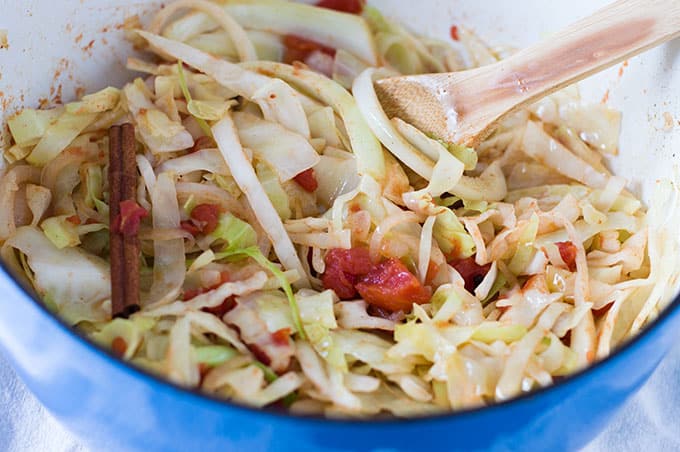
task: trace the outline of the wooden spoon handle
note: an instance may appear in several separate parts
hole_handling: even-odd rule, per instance
[[[487,80],[467,79],[467,83],[482,83],[487,86],[510,90],[503,95],[503,105],[498,105],[500,110],[524,105],[642,52],[680,35],[680,0],[619,0],[605,7],[594,14],[571,25],[542,42],[522,50],[509,58],[486,68]]]
[[[680,35],[680,0],[619,0],[577,22],[537,44],[527,48],[500,62],[474,69],[460,72],[407,76],[384,79],[376,82],[376,92],[386,113],[404,119],[424,131],[447,141],[475,146],[492,131],[497,121],[507,114],[566,86]]]

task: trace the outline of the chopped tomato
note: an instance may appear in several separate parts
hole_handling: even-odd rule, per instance
[[[459,260],[455,262],[449,262],[455,268],[465,281],[465,288],[468,292],[472,293],[476,288],[481,283],[492,265],[488,264],[481,266],[476,263],[474,255],[465,259]]]
[[[73,215],[68,217],[65,220],[72,224],[77,226],[78,225],[82,224],[81,223],[80,217],[77,215]]]
[[[195,236],[201,233],[201,229],[195,225],[192,221],[181,221],[180,224],[181,229],[185,230],[186,231]]]
[[[294,177],[295,182],[301,186],[304,190],[311,193],[315,191],[318,187],[318,182],[315,177],[314,168],[309,168]]]
[[[285,35],[283,41],[286,51],[284,57],[284,62],[289,64],[295,61],[299,61],[303,62],[313,51],[320,51],[334,57],[336,50],[314,41],[294,35]]]
[[[214,204],[200,204],[193,209],[191,213],[191,217],[195,224],[200,227],[202,232],[205,234],[209,234],[217,228],[220,213],[219,206]]]
[[[111,349],[114,354],[120,357],[124,356],[127,350],[127,343],[122,337],[118,336],[113,339],[111,346]]]
[[[345,300],[354,298],[357,294],[355,285],[361,277],[369,273],[373,266],[371,262],[368,249],[358,247],[350,249],[333,249],[329,250],[325,257],[325,271],[321,277],[321,279],[325,288],[334,290],[338,297]]]
[[[120,203],[120,214],[115,218],[111,227],[112,227],[113,232],[120,233],[127,236],[133,236],[138,233],[141,219],[148,216],[148,212],[143,208],[134,200],[125,200]]]
[[[431,297],[431,289],[422,285],[418,279],[413,275],[401,261],[395,258],[391,258],[377,265],[356,284],[356,289],[367,303],[392,312],[410,310],[413,303],[421,304],[429,301]]]
[[[275,344],[283,346],[289,345],[289,341],[291,330],[288,328],[283,328],[272,333],[272,340]]]
[[[198,204],[192,211],[190,215],[191,220],[181,222],[181,228],[189,232],[193,235],[196,235],[200,233],[207,234],[211,233],[216,229],[219,222],[220,209],[218,205],[214,204]]]
[[[213,148],[217,147],[215,142],[212,137],[205,136],[201,136],[195,141],[193,146],[190,151],[191,153],[196,152],[203,149]]]
[[[331,9],[338,11],[353,14],[361,14],[363,10],[365,2],[364,0],[321,0],[315,6]]]
[[[452,25],[450,28],[450,35],[453,40],[458,41],[459,41],[459,31],[457,26],[456,25]]]
[[[577,249],[575,245],[570,241],[566,241],[564,242],[559,242],[555,243],[559,250],[561,258],[567,266],[569,270],[573,272],[576,271],[576,259]]]

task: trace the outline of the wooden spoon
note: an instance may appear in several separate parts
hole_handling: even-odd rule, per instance
[[[375,81],[376,92],[387,115],[391,117],[398,117],[443,140],[473,147],[492,132],[495,125],[502,117],[553,92],[680,35],[680,0],[619,0],[557,33],[544,41],[523,50],[500,62],[475,69],[458,72],[396,77]]]

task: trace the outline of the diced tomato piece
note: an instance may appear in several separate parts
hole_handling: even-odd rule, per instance
[[[457,26],[456,25],[452,25],[450,28],[450,35],[453,40],[458,41],[459,41],[459,31]]]
[[[570,241],[566,241],[564,242],[559,242],[555,243],[559,250],[561,258],[567,266],[569,270],[573,272],[576,271],[576,259],[577,249],[575,245]]]
[[[303,62],[311,53],[318,50],[331,56],[335,57],[336,50],[314,41],[294,35],[285,35],[283,41],[286,51],[284,57],[284,62],[290,64],[295,61],[299,61]]]
[[[288,328],[283,328],[272,333],[272,341],[276,344],[282,346],[289,345],[289,341],[291,330]]]
[[[124,356],[127,350],[127,343],[122,337],[118,336],[113,339],[111,346],[111,349],[114,354],[120,357]]]
[[[304,190],[311,193],[315,191],[318,187],[318,182],[315,176],[314,170],[313,168],[309,168],[294,177],[295,182],[301,186]]]
[[[133,236],[138,234],[141,219],[148,216],[148,212],[143,208],[134,200],[125,200],[120,203],[120,214],[115,218],[111,227],[114,232],[129,236]]]
[[[359,247],[350,249],[333,249],[329,250],[325,257],[325,271],[321,277],[321,279],[325,288],[334,290],[338,297],[345,300],[354,298],[357,294],[355,286],[360,277],[364,276],[372,269],[373,265],[370,259],[368,249]]]
[[[338,11],[353,14],[361,14],[363,10],[365,2],[364,0],[321,0],[315,6],[331,9]]]
[[[81,221],[79,216],[77,215],[73,215],[66,218],[66,221],[76,226],[81,224]]]
[[[186,231],[195,236],[201,233],[201,229],[195,225],[192,221],[181,221],[180,224],[181,229],[185,230]]]
[[[488,264],[481,266],[476,263],[474,255],[465,259],[459,260],[455,262],[449,262],[455,268],[465,281],[465,288],[468,292],[472,293],[476,288],[481,283],[492,265]]]
[[[196,152],[203,149],[216,148],[216,143],[212,137],[202,136],[195,140],[193,147],[190,151],[191,153]]]
[[[182,221],[180,225],[181,228],[195,236],[201,233],[208,234],[212,232],[216,229],[219,222],[220,210],[219,206],[215,204],[198,204],[192,211],[190,215],[191,219],[188,221]]]
[[[212,204],[199,204],[191,211],[191,217],[195,225],[199,227],[204,234],[209,234],[216,229],[219,221],[220,210],[218,205]]]
[[[402,311],[409,311],[413,303],[421,304],[430,301],[432,292],[430,287],[423,286],[420,282],[407,268],[401,261],[395,258],[391,258],[377,265],[356,284],[356,289],[366,302],[391,312]]]

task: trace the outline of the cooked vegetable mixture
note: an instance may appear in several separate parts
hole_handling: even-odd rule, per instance
[[[439,141],[398,118],[387,118],[377,99],[372,82],[392,75],[463,70],[495,62],[502,56],[461,25],[453,26],[449,42],[417,35],[358,0],[324,0],[316,6],[279,0],[180,0],[161,9],[147,28],[136,32],[135,41],[149,52],[146,60],[130,58],[127,66],[140,76],[120,89],[111,87],[51,110],[26,109],[8,120],[13,139],[0,184],[0,238],[4,262],[60,317],[125,360],[175,382],[251,406],[279,406],[301,414],[319,413],[335,417],[384,415],[415,416],[494,403],[547,385],[604,357],[656,317],[674,294],[680,268],[678,189],[671,181],[660,181],[649,212],[626,188],[626,181],[608,171],[605,158],[617,153],[621,114],[602,104],[586,105],[572,86],[510,116],[476,149]]]

